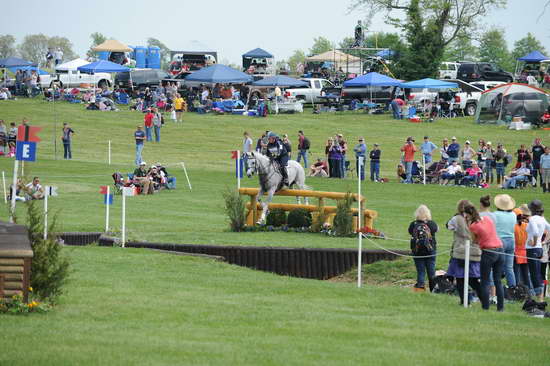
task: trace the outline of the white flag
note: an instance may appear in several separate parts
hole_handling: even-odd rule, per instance
[[[126,196],[136,196],[137,194],[137,188],[135,187],[124,187],[123,190],[123,195]]]
[[[57,190],[59,188],[55,186],[45,186],[45,194],[49,196],[58,196]]]

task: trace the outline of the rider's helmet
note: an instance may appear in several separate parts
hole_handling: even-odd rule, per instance
[[[275,133],[271,131],[270,131],[267,136],[269,138],[278,138],[278,135]]]

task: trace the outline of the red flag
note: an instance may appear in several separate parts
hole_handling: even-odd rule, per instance
[[[232,154],[231,159],[238,159],[238,155],[239,155],[237,150],[233,151],[231,151]]]
[[[19,125],[18,128],[17,137],[17,141],[19,141],[40,142],[41,140],[36,134],[43,129],[42,128],[42,127],[35,126],[31,126]]]
[[[106,195],[107,193],[108,187],[106,186],[100,186],[100,194]]]

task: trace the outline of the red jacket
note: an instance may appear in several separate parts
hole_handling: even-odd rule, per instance
[[[144,125],[149,128],[153,126],[153,120],[154,114],[150,112],[147,112],[144,117]]]

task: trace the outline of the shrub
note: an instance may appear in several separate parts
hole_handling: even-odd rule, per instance
[[[287,220],[289,227],[296,228],[309,227],[312,222],[312,216],[310,212],[304,209],[296,209],[289,212]]]
[[[229,223],[231,231],[235,232],[239,232],[244,230],[246,218],[245,215],[245,210],[246,206],[244,201],[241,195],[236,191],[228,188],[223,194],[224,199],[225,203],[225,211],[229,219]]]
[[[67,282],[69,274],[69,260],[61,254],[63,247],[57,241],[56,236],[51,233],[56,232],[56,217],[53,218],[52,223],[48,229],[48,239],[43,239],[44,225],[43,218],[36,201],[31,201],[27,202],[28,233],[33,251],[33,256],[31,270],[31,287],[33,288],[34,294],[38,299],[49,301],[51,303],[55,303],[57,299],[63,292],[63,287]]]
[[[336,236],[348,236],[353,234],[353,216],[351,211],[351,207],[353,200],[351,195],[348,191],[344,199],[338,201],[336,212],[334,219],[334,228]]]
[[[328,215],[325,211],[321,211],[321,205],[322,204],[318,203],[318,213],[312,221],[311,227],[310,230],[312,232],[320,232],[323,230],[323,226],[326,220]]]
[[[270,211],[269,212],[266,218],[266,225],[275,227],[279,227],[285,225],[287,221],[286,213],[284,210],[280,209],[274,209]]]

